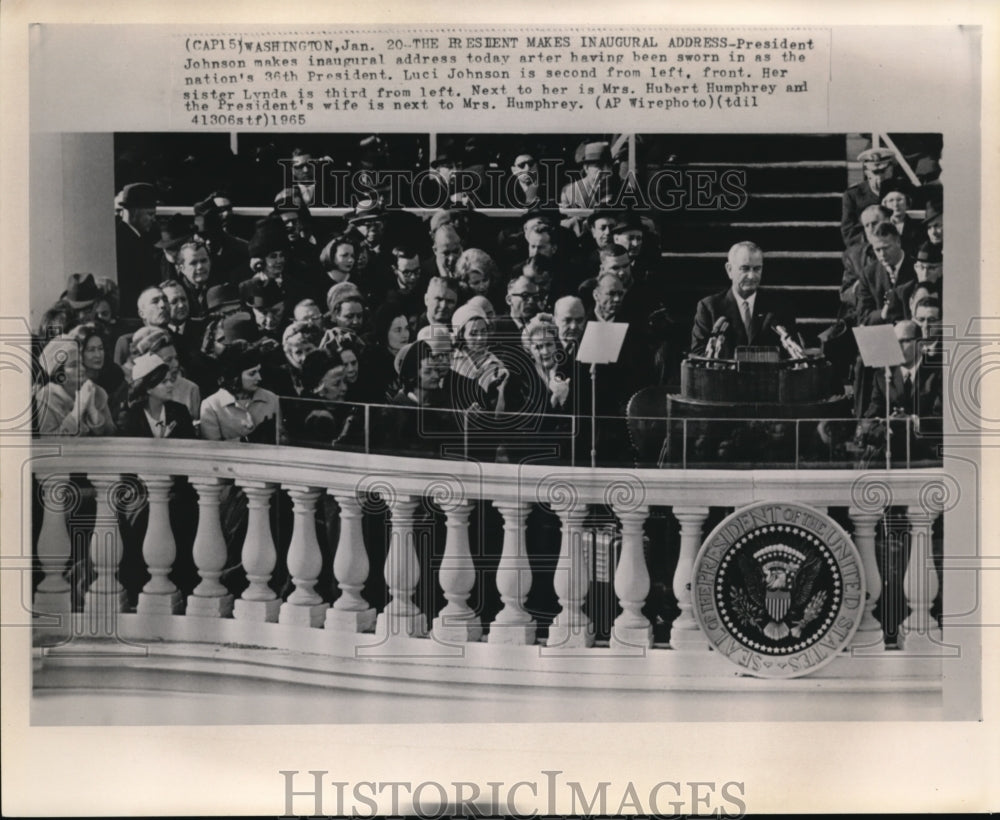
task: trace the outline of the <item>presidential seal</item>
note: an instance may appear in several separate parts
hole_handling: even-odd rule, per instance
[[[865,599],[864,573],[858,551],[845,531],[825,514],[802,504],[762,502],[738,510],[721,522],[707,538],[694,561],[692,601],[695,615],[712,646],[751,675],[772,678],[790,678],[804,675],[831,661],[847,645],[861,621]]]

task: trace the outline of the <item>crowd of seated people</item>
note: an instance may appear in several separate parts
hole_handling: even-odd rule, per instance
[[[609,146],[592,142],[578,153],[588,172],[580,183],[551,191],[537,174],[538,157],[520,145],[510,160],[520,214],[515,223],[491,220],[448,186],[455,159],[437,157],[448,204],[423,218],[374,197],[359,202],[342,218],[313,218],[309,174],[299,171],[291,184],[276,183],[273,212],[242,229],[224,192],[206,190],[188,215],[157,213],[163,197],[151,183],[129,179],[116,199],[117,275],[75,273],[40,322],[35,414],[37,433],[278,443],[352,451],[510,462],[588,464],[593,440],[598,464],[634,464],[624,418],[632,395],[651,384],[676,393],[685,355],[731,357],[741,345],[780,346],[786,359],[802,352],[793,309],[765,287],[766,251],[746,240],[732,245],[718,271],[718,292],[702,300],[692,316],[677,312],[653,219],[607,202],[622,184],[607,180]],[[909,420],[925,446],[913,454],[934,458],[941,411],[942,200],[916,192],[900,179],[893,159],[879,149],[862,154],[866,180],[844,193],[844,266],[838,331],[821,339],[830,358],[851,326],[892,324],[905,358],[887,384],[890,421]],[[841,425],[819,423],[809,436],[787,421],[726,423],[722,435],[693,435],[687,450],[695,462],[790,461],[799,443],[858,464],[878,464],[885,448],[886,381],[861,363],[853,349],[841,378],[853,396],[856,417]],[[247,498],[237,486],[225,486],[219,502],[228,554],[222,581],[236,594],[246,583],[239,556],[247,522]],[[592,367],[577,359],[588,323],[627,323],[619,361]],[[179,534],[196,501],[180,487],[171,502]],[[271,513],[284,522],[276,539],[279,552],[287,548],[290,513],[282,497]],[[189,592],[198,578],[184,549],[181,588]],[[143,521],[122,526],[125,539],[140,544]],[[323,506],[319,515],[333,528],[337,512]],[[923,205],[922,223],[907,211]],[[307,155],[299,152],[295,167],[307,167]],[[591,409],[603,420],[588,428]],[[142,582],[126,583],[133,597]]]
[[[521,145],[510,158],[510,174],[526,198],[516,224],[492,221],[451,185],[454,157],[434,165],[448,202],[423,218],[383,200],[377,187],[341,218],[314,218],[309,207],[316,204],[307,152],[295,152],[291,183],[276,175],[273,211],[239,236],[230,199],[217,189],[193,204],[191,216],[157,213],[161,194],[148,182],[128,181],[116,198],[117,280],[76,273],[41,321],[39,340],[79,348],[77,371],[58,385],[43,364],[36,394],[40,432],[103,434],[138,430],[129,402],[136,360],[155,355],[166,364],[170,402],[183,406],[201,438],[378,447],[391,451],[400,428],[420,432],[433,410],[439,426],[459,435],[552,430],[552,415],[622,417],[635,391],[653,384],[677,391],[682,360],[686,354],[732,357],[738,345],[782,345],[789,356],[803,348],[791,310],[762,285],[765,251],[748,241],[730,247],[724,267],[731,286],[700,302],[694,316],[676,315],[653,219],[612,203],[624,183],[613,171],[608,143],[590,141],[576,151],[583,174],[543,199],[537,156]],[[941,194],[929,199],[900,176],[893,152],[876,148],[860,155],[866,179],[843,193],[844,276],[840,293],[840,336],[852,326],[908,322],[906,334],[922,336],[912,366],[925,373],[940,365],[942,238]],[[576,361],[586,324],[603,322],[628,323],[619,360],[594,368]],[[857,359],[845,375],[859,420],[883,415],[872,372]],[[416,420],[381,431],[356,412],[360,405],[392,406]],[[894,412],[914,416],[941,409],[921,390],[920,408],[910,394],[889,397]],[[915,201],[924,205],[923,223],[907,213]],[[606,446],[618,447],[624,440],[605,429]],[[492,457],[508,457],[501,445]],[[332,412],[338,403],[355,409]],[[559,206],[588,212],[567,214]]]
[[[845,243],[840,315],[837,330],[843,334],[853,326],[891,325],[901,346],[904,363],[891,369],[887,380],[883,368],[866,367],[860,355],[847,357],[853,391],[855,414],[861,419],[855,441],[862,449],[862,463],[879,463],[886,454],[886,426],[890,431],[888,448],[894,458],[902,458],[908,445],[911,458],[939,459],[942,406],[943,190],[939,183],[915,187],[903,175],[894,152],[885,148],[870,148],[859,154],[865,178],[843,193],[842,232]],[[909,215],[908,209],[919,203],[924,212],[922,221]],[[857,350],[849,344],[845,349],[852,354]]]

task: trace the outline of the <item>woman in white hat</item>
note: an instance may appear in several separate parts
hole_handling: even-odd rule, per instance
[[[190,413],[185,405],[173,400],[176,381],[169,364],[157,354],[148,353],[136,357],[133,363],[129,393],[129,406],[123,415],[120,426],[122,435],[133,437],[188,439],[197,438]]]
[[[59,435],[89,435],[100,436],[113,435],[116,428],[110,412],[107,393],[86,376],[78,341],[69,335],[60,335],[48,342],[42,352],[39,360],[46,381],[34,394],[36,429],[40,434]]]
[[[458,308],[452,316],[452,326],[454,334],[452,368],[458,375],[473,379],[478,383],[486,396],[490,408],[502,412],[504,408],[504,387],[509,376],[508,370],[497,356],[489,350],[489,321],[485,312],[478,306],[466,304]]]

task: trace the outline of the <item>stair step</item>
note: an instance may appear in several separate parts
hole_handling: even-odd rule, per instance
[[[822,222],[822,227],[793,227],[782,224],[760,223],[747,223],[728,225],[715,223],[667,226],[661,238],[661,243],[666,250],[674,252],[697,251],[706,248],[727,249],[739,241],[751,241],[763,248],[766,256],[772,252],[768,249],[778,247],[783,251],[805,253],[828,252],[840,256],[844,244],[839,231]]]
[[[841,134],[804,134],[800,135],[762,134],[735,135],[731,134],[683,134],[646,138],[645,144],[640,140],[647,163],[673,153],[685,162],[710,161],[722,156],[728,159],[752,161],[841,160],[847,158],[845,136]]]
[[[772,259],[835,259],[839,261],[843,255],[841,251],[771,251],[765,250],[765,260]],[[728,251],[693,252],[687,251],[674,252],[670,251],[662,251],[661,256],[665,258],[719,259],[726,259]]]
[[[839,287],[844,272],[839,255],[834,258],[805,258],[790,256],[777,256],[768,252],[765,256],[764,281],[766,285],[796,286],[801,285],[812,286]],[[663,258],[659,275],[664,277],[674,292],[695,288],[707,288],[709,292],[721,290],[727,287],[729,283],[724,267],[725,253],[699,256],[668,255]]]

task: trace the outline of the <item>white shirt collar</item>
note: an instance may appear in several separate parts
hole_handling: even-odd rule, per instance
[[[742,315],[743,303],[747,302],[749,305],[751,316],[754,313],[757,290],[748,297],[743,297],[733,289],[732,292]]]
[[[163,437],[166,425],[165,412],[165,406],[161,406],[159,416],[155,417],[150,414],[148,408],[144,408],[143,410],[154,436],[158,438]],[[163,424],[159,433],[157,428],[159,424]]]

